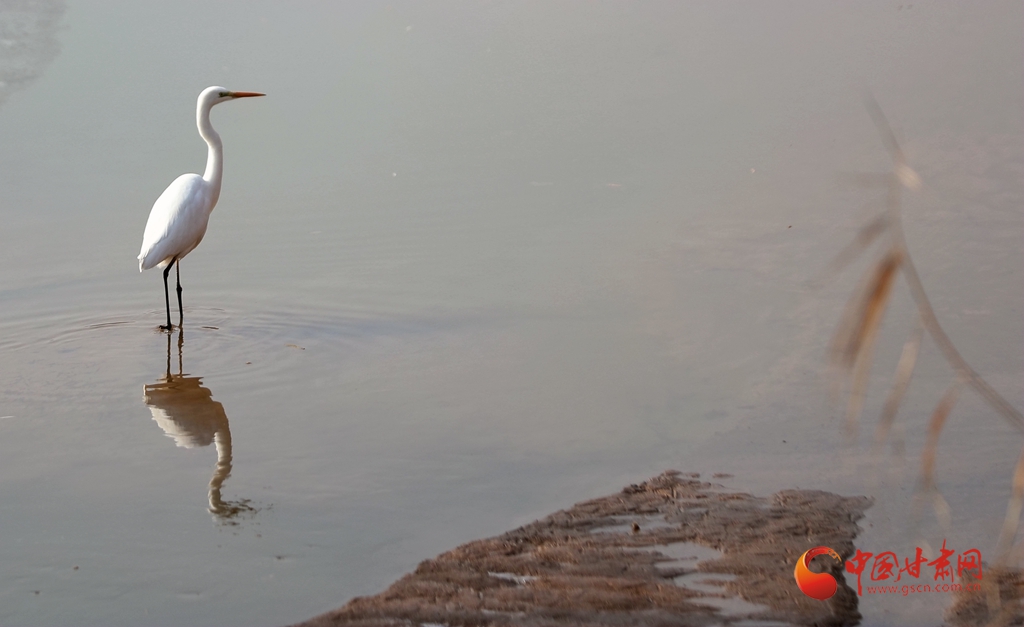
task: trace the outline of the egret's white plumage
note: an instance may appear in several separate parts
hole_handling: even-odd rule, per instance
[[[141,251],[139,256],[140,272],[155,267],[165,268],[174,258],[181,259],[201,242],[207,228],[209,216],[213,208],[209,186],[199,174],[189,173],[180,176],[165,190],[154,204],[145,229]]]
[[[141,250],[138,257],[140,272],[155,267],[164,268],[165,298],[167,309],[167,329],[171,328],[167,277],[171,264],[175,264],[200,244],[207,229],[209,217],[220,195],[223,164],[223,151],[221,139],[210,123],[210,111],[216,104],[237,98],[265,95],[253,92],[233,92],[217,85],[201,91],[197,103],[197,126],[200,134],[208,145],[208,161],[204,175],[185,174],[177,178],[160,196],[154,204],[146,225]],[[180,317],[182,316],[180,279],[177,285]]]

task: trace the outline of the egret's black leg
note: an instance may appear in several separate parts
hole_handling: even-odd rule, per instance
[[[176,287],[179,309],[179,328],[183,323],[183,311],[181,293],[182,295],[182,288],[180,284],[180,260],[177,260],[175,264],[176,268]]]
[[[165,300],[167,316],[167,326],[161,325],[161,328],[169,331],[173,328],[171,324],[170,316],[169,293],[167,279],[171,266],[169,263],[163,273],[163,277],[165,288]]]

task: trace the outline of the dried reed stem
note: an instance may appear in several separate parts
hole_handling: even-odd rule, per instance
[[[922,468],[916,498],[930,497],[936,516],[941,526],[946,529],[950,528],[951,518],[951,509],[939,491],[935,479],[935,467],[939,437],[950,412],[956,404],[962,384],[960,377],[956,377],[949,387],[936,407],[929,422],[927,438],[924,450],[922,454]]]
[[[881,445],[887,438],[913,374],[923,337],[923,328],[919,323],[914,329],[910,337],[905,343],[895,372],[893,376],[893,384],[891,388],[875,431],[874,439],[876,447]]]
[[[940,324],[909,254],[899,214],[901,189],[905,186],[914,189],[920,186],[920,180],[906,162],[904,154],[877,102],[869,96],[866,100],[866,105],[894,161],[894,165],[887,200],[887,210],[890,216],[889,229],[893,249],[904,253],[902,271],[912,297],[918,309],[922,324],[952,367],[980,396],[1015,428],[1024,432],[1024,416],[977,374],[960,354]]]
[[[854,433],[866,392],[875,344],[901,260],[900,255],[889,252],[867,272],[861,288],[850,301],[844,319],[849,322],[837,332],[833,344],[833,361],[852,374],[850,394],[845,424],[848,435]]]
[[[929,423],[915,503],[926,494],[930,496],[940,523],[949,527],[950,508],[936,487],[935,470],[939,437],[963,385],[968,385],[1017,430],[1024,431],[1024,417],[972,369],[953,344],[939,322],[911,258],[901,220],[901,196],[903,188],[918,189],[922,181],[909,165],[896,137],[876,101],[868,94],[866,106],[893,161],[893,169],[886,175],[864,175],[852,177],[856,183],[873,186],[879,183],[887,187],[885,211],[862,228],[855,239],[836,256],[826,274],[838,272],[886,231],[890,236],[880,258],[865,274],[845,308],[830,347],[830,362],[837,375],[833,382],[833,394],[837,393],[844,380],[849,384],[849,398],[845,423],[847,432],[852,434],[862,408],[878,333],[897,273],[901,272],[918,311],[919,323],[905,344],[875,434],[876,447],[887,439],[914,371],[924,334],[930,336],[954,371],[954,379],[935,409]],[[1024,452],[1022,448],[1014,474],[1012,495],[1009,501],[999,543],[1000,561],[1008,559],[1024,506]]]
[[[922,484],[927,485],[935,485],[934,476],[935,464],[938,442],[942,429],[949,414],[957,402],[961,384],[958,376],[950,385],[934,411],[929,422],[927,438],[924,450],[922,454]]]

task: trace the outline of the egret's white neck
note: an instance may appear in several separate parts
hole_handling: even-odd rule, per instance
[[[213,104],[200,104],[197,110],[197,124],[199,132],[208,145],[208,160],[203,179],[208,183],[211,195],[211,210],[217,202],[221,188],[223,163],[223,148],[220,136],[214,129],[210,121],[210,111]]]

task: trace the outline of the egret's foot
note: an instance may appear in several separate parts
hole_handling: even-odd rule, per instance
[[[159,329],[166,331],[172,331],[174,327],[172,326],[174,325],[159,325]]]

